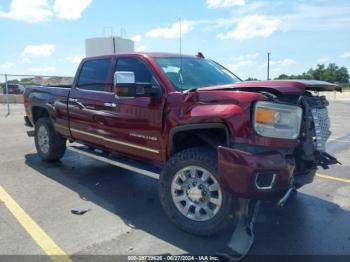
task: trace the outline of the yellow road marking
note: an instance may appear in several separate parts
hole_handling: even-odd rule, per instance
[[[46,234],[28,214],[22,209],[10,195],[6,192],[4,188],[0,185],[0,201],[4,202],[5,205],[8,209],[14,216],[17,220],[47,255],[50,256],[51,260],[55,262],[73,262],[56,243]]]
[[[333,180],[347,183],[350,183],[350,180],[336,177],[325,175],[317,173],[316,176],[322,178]]]

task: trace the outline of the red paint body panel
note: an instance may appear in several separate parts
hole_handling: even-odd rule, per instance
[[[322,81],[312,80],[271,80],[267,81],[252,81],[240,82],[229,85],[205,87],[200,90],[218,90],[228,88],[244,90],[245,87],[248,90],[252,88],[265,88],[272,89],[284,94],[302,94],[306,91],[337,91],[341,92],[342,91],[341,87],[337,86],[337,85]]]
[[[192,92],[177,92],[153,58],[160,57],[175,57],[179,55],[159,53],[128,53],[83,59],[78,69],[71,89],[46,87],[34,88],[27,88],[25,94],[25,106],[27,115],[34,124],[33,109],[39,107],[47,110],[58,132],[67,138],[98,147],[109,151],[121,153],[128,157],[156,164],[162,167],[171,155],[171,149],[170,133],[175,128],[192,124],[219,123],[227,127],[230,135],[230,143],[279,148],[286,148],[291,152],[299,143],[298,139],[293,140],[262,137],[255,132],[251,121],[254,102],[268,100],[266,96],[251,89],[259,87],[268,88],[279,93],[301,95],[307,90],[337,90],[335,85],[317,81],[276,81],[244,82],[223,86],[204,87]],[[220,180],[223,186],[233,194],[242,197],[262,199],[269,199],[280,196],[288,187],[294,168],[284,157],[277,153],[253,155],[249,153],[226,147],[219,147],[218,151]],[[123,57],[132,57],[140,59],[151,71],[158,83],[162,91],[162,96],[158,100],[145,97],[126,99],[117,98],[112,91],[113,74],[117,60]],[[78,80],[82,66],[86,61],[99,59],[110,58],[111,63],[103,92],[82,90],[77,87]],[[255,172],[261,170],[273,170],[279,173],[276,183],[276,189],[272,192],[257,192],[253,187]],[[115,103],[116,107],[109,107],[104,103]],[[80,103],[72,102],[70,98],[77,99]]]
[[[246,198],[268,200],[280,198],[290,187],[294,169],[294,165],[290,163],[282,156],[278,153],[263,154],[255,155],[235,149],[223,147],[218,147],[218,154],[220,181],[223,187],[230,192],[234,192],[235,196]],[[257,172],[267,172],[265,171],[276,173],[276,179],[274,185],[274,190],[262,191],[258,191],[254,185]]]

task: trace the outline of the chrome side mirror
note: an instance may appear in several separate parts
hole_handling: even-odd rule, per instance
[[[161,95],[160,88],[155,86],[151,83],[136,83],[135,76],[134,72],[120,71],[114,72],[114,80],[113,85],[115,96],[118,98],[125,98],[146,97],[158,98]]]
[[[135,76],[134,72],[122,71],[116,71],[114,74],[114,87],[115,87],[119,84],[135,84]]]

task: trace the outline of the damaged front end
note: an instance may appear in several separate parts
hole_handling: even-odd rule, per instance
[[[297,103],[303,108],[304,115],[300,138],[300,144],[296,149],[294,154],[296,158],[296,168],[294,174],[294,184],[296,188],[298,188],[313,181],[313,178],[317,170],[318,166],[320,166],[324,169],[328,169],[330,164],[331,165],[339,163],[336,158],[335,158],[326,152],[326,143],[331,134],[330,127],[330,119],[329,119],[327,107],[330,104],[324,96],[313,96],[309,93],[304,94],[306,95],[300,96]]]
[[[269,94],[269,102],[288,107],[288,105],[296,106],[302,109],[302,115],[300,131],[296,137],[285,140],[294,141],[295,146],[287,148],[280,147],[276,141],[282,141],[277,139],[264,140],[265,145],[251,144],[242,145],[242,144],[233,143],[231,147],[218,147],[219,171],[221,184],[236,197],[248,199],[279,201],[279,205],[283,206],[289,197],[292,191],[307,184],[312,183],[318,168],[328,169],[330,165],[339,163],[336,158],[326,152],[326,143],[331,134],[330,127],[330,121],[327,108],[329,104],[324,96],[314,96],[309,90],[301,94]],[[259,142],[259,137],[264,137],[260,134],[256,134],[257,139],[254,140]],[[271,141],[271,146],[267,145],[265,141]],[[285,134],[279,133],[282,137]],[[254,92],[258,92],[255,88]]]
[[[299,118],[298,135],[291,139],[291,134],[288,138],[296,144],[288,148],[280,147],[281,143],[271,140],[259,146],[259,138],[251,140],[258,142],[254,145],[233,144],[231,148],[225,147],[218,147],[218,153],[220,181],[232,194],[239,198],[239,205],[236,212],[237,224],[231,238],[223,249],[219,251],[217,255],[230,261],[237,261],[243,259],[248,253],[254,241],[253,227],[260,207],[260,200],[279,200],[278,205],[283,206],[295,189],[312,182],[319,166],[327,170],[330,165],[339,163],[335,158],[326,152],[326,144],[331,134],[330,127],[330,121],[327,108],[329,104],[324,96],[313,96],[309,91],[340,91],[332,85],[328,85],[322,82],[317,82],[317,86],[310,86],[316,82],[306,82],[303,92],[298,94],[280,94],[273,92],[268,88],[261,89],[260,93],[266,94],[270,101],[279,105],[294,105],[302,109],[302,119]],[[268,120],[270,112],[267,111],[259,118],[263,121]],[[250,125],[259,133],[254,123]],[[251,91],[259,92],[256,86]],[[280,138],[287,134],[279,133]],[[273,130],[274,126],[269,129]]]

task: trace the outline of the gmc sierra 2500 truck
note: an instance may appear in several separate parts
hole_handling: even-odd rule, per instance
[[[318,166],[325,168],[338,162],[324,150],[330,132],[330,122],[327,111],[328,101],[318,93],[324,91],[342,91],[338,86],[322,81],[266,81],[244,82],[221,65],[200,55],[190,56],[161,53],[126,53],[84,59],[79,66],[72,86],[38,87],[27,87],[24,94],[25,120],[27,125],[34,127],[35,146],[39,155],[44,161],[56,161],[63,157],[66,149],[66,141],[81,143],[86,149],[78,149],[86,155],[98,155],[97,151],[104,151],[98,157],[118,162],[116,155],[129,162],[120,167],[132,167],[132,163],[153,167],[159,171],[159,193],[162,206],[172,221],[185,231],[200,235],[212,235],[233,218],[240,199],[279,201],[283,205],[293,190],[312,182]],[[130,169],[149,175],[158,173],[135,167]]]

